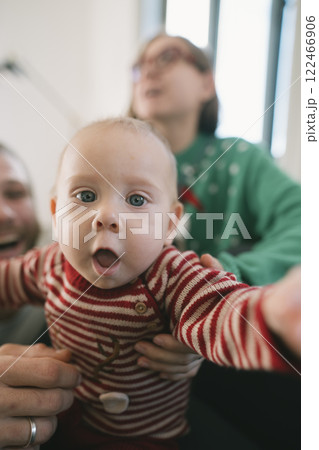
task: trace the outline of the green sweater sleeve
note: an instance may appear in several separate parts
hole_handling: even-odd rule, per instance
[[[301,208],[300,185],[292,180],[276,166],[270,157],[259,149],[255,148],[254,157],[250,159],[246,172],[243,192],[252,215],[254,232],[259,237],[251,249],[236,256],[224,251],[217,256],[225,269],[235,274],[239,280],[256,285],[261,285],[273,282],[283,277],[289,268],[300,263],[301,243]]]

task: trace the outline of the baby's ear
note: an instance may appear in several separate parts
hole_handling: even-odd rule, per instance
[[[167,235],[166,239],[163,246],[167,246],[171,245],[176,236],[176,234],[174,231],[183,214],[184,210],[183,204],[178,201],[174,204],[172,213],[174,216],[174,220],[170,219],[170,221],[168,226]]]
[[[56,219],[55,215],[56,211],[56,197],[51,197],[50,202],[50,208],[52,217],[53,225],[56,225]]]
[[[50,205],[52,221],[52,238],[54,241],[58,241],[58,237],[56,218],[56,208],[57,204],[56,197],[51,197],[50,201]]]

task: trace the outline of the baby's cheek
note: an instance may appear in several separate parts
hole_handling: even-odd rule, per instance
[[[126,253],[124,258],[129,259],[129,265],[132,271],[135,271],[137,276],[144,272],[154,262],[161,252],[163,247],[163,243],[161,239],[156,239],[148,234],[149,235],[135,235],[133,240],[132,238],[127,240],[124,250]]]

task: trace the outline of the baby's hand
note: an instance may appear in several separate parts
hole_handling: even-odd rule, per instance
[[[269,288],[267,288],[266,294],[261,306],[265,320],[270,330],[278,336],[287,346],[291,350],[298,356],[300,356],[301,350],[301,272],[300,267],[295,267],[282,279]]]

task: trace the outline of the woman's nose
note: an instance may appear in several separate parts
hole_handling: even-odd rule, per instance
[[[95,231],[99,231],[103,229],[108,229],[113,232],[118,233],[119,231],[119,221],[118,214],[114,212],[111,208],[107,207],[106,207],[99,209],[96,215],[93,220],[92,225],[92,226]]]
[[[145,78],[152,78],[157,76],[159,71],[154,61],[146,61],[140,69],[140,79]]]

